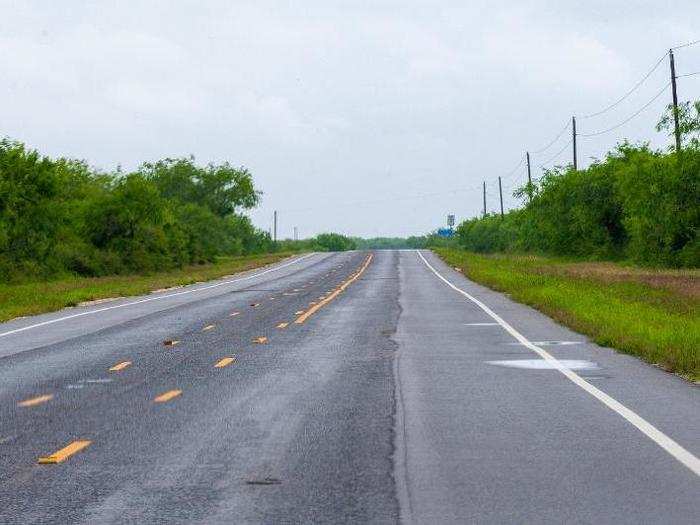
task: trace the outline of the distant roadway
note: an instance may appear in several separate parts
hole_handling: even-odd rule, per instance
[[[428,251],[387,251],[308,254],[241,275],[137,297],[124,298],[0,324],[0,523],[699,523],[700,509],[700,389],[678,377],[591,342],[536,311],[470,281]]]

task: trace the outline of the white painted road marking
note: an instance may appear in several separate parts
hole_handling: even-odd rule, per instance
[[[585,341],[538,341],[531,343],[537,346],[565,346],[585,344]],[[510,345],[521,345],[521,343],[507,343]]]
[[[94,314],[110,310],[144,303],[158,300],[202,291],[254,278],[275,271],[282,269],[314,255],[316,253],[311,253],[296,259],[290,262],[255,274],[210,285],[198,288],[155,297],[151,297],[144,299],[97,309],[50,320],[0,333],[0,337],[2,337],[13,334],[71,319]]]
[[[415,251],[429,269],[441,280],[451,288],[464,296],[478,306],[499,324],[519,342],[551,363],[554,367],[571,381],[597,399],[602,403],[625,419],[695,474],[700,477],[700,459],[634,412],[601,390],[586,381],[573,371],[569,369],[545,350],[537,346],[528,340],[508,323],[481,301],[451,283],[436,270],[425,258],[419,250]]]
[[[488,364],[513,368],[518,368],[536,370],[557,370],[558,368],[548,360],[538,359],[517,359],[515,360],[505,360],[487,361]],[[585,360],[557,360],[560,364],[570,370],[590,370],[599,368],[597,364],[593,362]]]

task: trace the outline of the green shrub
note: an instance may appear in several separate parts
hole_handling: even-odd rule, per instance
[[[325,233],[323,234],[319,234],[315,239],[315,249],[322,251],[344,251],[356,249],[356,242],[352,239],[343,235],[335,233]]]
[[[570,167],[551,170],[529,188],[522,188],[515,194],[526,199],[523,208],[511,211],[501,218],[498,214],[464,221],[457,230],[460,245],[474,252],[529,251],[595,259],[613,259],[626,258],[640,264],[695,267],[700,266],[698,231],[700,227],[700,148],[691,141],[680,157],[673,152],[652,151],[647,145],[633,146],[626,142],[621,144],[603,160],[595,162],[586,170],[574,170]]]
[[[192,263],[213,262],[217,257],[273,251],[274,247],[268,234],[256,229],[241,212],[258,204],[261,194],[254,188],[251,174],[243,168],[234,168],[228,164],[197,166],[193,158],[164,160],[142,166],[132,173],[99,173],[83,162],[64,159],[52,160],[26,148],[23,144],[5,139],[0,142],[0,281],[36,280],[67,273],[90,276],[98,276],[119,273],[170,269]]]

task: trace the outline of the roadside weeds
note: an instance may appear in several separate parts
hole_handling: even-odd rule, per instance
[[[698,292],[700,271],[654,270],[630,268],[612,263],[564,262],[552,259],[527,255],[477,254],[457,249],[438,248],[434,251],[453,268],[459,268],[469,279],[509,295],[516,301],[532,306],[569,327],[590,337],[597,343],[641,358],[650,363],[695,382],[700,381],[700,296]]]
[[[0,284],[0,322],[22,317],[59,310],[66,307],[78,306],[82,304],[95,304],[129,296],[142,295],[184,286],[238,274],[273,264],[300,253],[282,252],[271,254],[263,254],[222,258],[215,263],[189,266],[175,270],[143,275],[139,274],[90,278],[82,277],[70,277],[51,281],[14,284]]]

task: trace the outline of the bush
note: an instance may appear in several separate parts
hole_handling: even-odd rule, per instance
[[[504,218],[496,215],[465,221],[457,229],[460,244],[467,249],[478,252],[509,251],[533,251],[558,255],[602,259],[628,258],[640,264],[695,267],[700,266],[698,231],[700,227],[700,147],[691,142],[680,155],[651,150],[647,145],[633,146],[626,142],[621,144],[602,161],[594,162],[588,169],[575,171],[570,167],[551,170],[529,188],[522,188],[515,194],[527,199],[524,208],[507,213]]]
[[[243,168],[234,168],[228,164],[197,166],[193,158],[164,160],[142,166],[132,173],[99,173],[83,162],[64,159],[52,160],[26,148],[22,143],[0,140],[0,281],[42,279],[64,273],[95,276],[134,271],[153,271],[178,267],[185,264],[210,262],[221,256],[271,251],[274,247],[268,234],[256,229],[241,212],[258,204],[261,194],[254,188],[251,174]]]
[[[315,249],[322,251],[344,251],[356,249],[356,242],[352,239],[343,235],[335,233],[325,233],[323,234],[319,234],[315,239]]]

